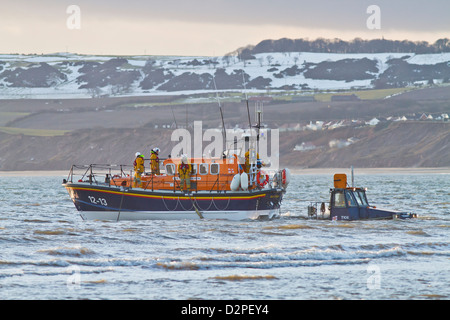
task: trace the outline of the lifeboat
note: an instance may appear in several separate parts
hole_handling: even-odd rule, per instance
[[[181,158],[167,158],[162,161],[160,174],[143,174],[138,185],[134,180],[133,167],[125,165],[73,165],[67,178],[62,181],[82,219],[115,220],[182,219],[226,219],[233,220],[256,219],[272,219],[278,217],[283,196],[289,183],[290,174],[288,169],[278,170],[270,174],[252,164],[248,173],[241,170],[243,162],[235,154],[221,158],[193,158],[187,159],[192,166],[189,191],[181,188],[177,170]]]
[[[282,200],[290,181],[290,169],[270,170],[270,165],[264,165],[258,154],[261,133],[262,105],[256,104],[255,109],[257,124],[252,126],[249,119],[250,133],[244,133],[240,140],[230,141],[230,148],[223,151],[220,157],[187,158],[188,162],[191,166],[189,189],[182,188],[177,166],[181,163],[181,158],[160,159],[159,174],[144,173],[138,182],[134,181],[133,167],[128,165],[73,165],[67,178],[62,181],[82,219],[119,220],[175,219],[227,219],[232,220],[255,219],[272,219],[278,217]],[[225,128],[220,104],[219,102],[220,113],[222,117],[222,130]],[[252,130],[256,128],[256,135],[252,135]],[[226,145],[226,135],[224,131],[223,137]]]

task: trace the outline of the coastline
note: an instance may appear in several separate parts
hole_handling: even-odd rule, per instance
[[[392,167],[384,168],[361,168],[353,167],[354,174],[365,175],[388,174],[450,174],[450,167],[439,167],[417,168],[419,167],[411,168],[404,167],[390,168]],[[336,173],[342,173],[351,174],[351,168],[291,168],[291,173],[301,175],[318,175],[322,174],[327,175],[333,175]]]
[[[69,170],[64,171],[60,170],[37,170],[35,171],[0,171],[0,177],[29,177],[50,176],[56,176],[67,177],[69,173]]]
[[[450,174],[450,167],[437,167],[435,168],[354,168],[354,174],[363,175],[390,174]],[[68,177],[69,170],[64,171],[62,170],[38,170],[36,171],[0,171],[0,177],[28,177],[51,176],[55,176]],[[295,175],[333,175],[336,173],[342,173],[351,174],[351,168],[290,168],[291,173]]]

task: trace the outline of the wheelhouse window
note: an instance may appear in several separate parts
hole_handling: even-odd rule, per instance
[[[210,167],[210,172],[212,175],[216,175],[219,174],[219,164],[217,163],[212,163]]]
[[[191,172],[192,175],[196,175],[197,173],[197,164],[191,164],[192,171]]]
[[[345,197],[344,192],[343,190],[336,190],[334,193],[334,206],[337,207],[346,207],[345,201]]]
[[[349,190],[346,190],[345,195],[346,193],[346,197],[347,205],[350,207],[356,207],[357,205],[357,203],[353,195],[353,191]]]
[[[354,193],[356,199],[358,203],[358,205],[363,206],[368,206],[368,204],[366,196],[364,191],[362,190],[356,190]]]
[[[208,174],[208,164],[206,163],[201,163],[199,166],[199,171],[200,175],[204,175]]]
[[[166,174],[169,175],[174,175],[175,173],[175,164],[171,163],[170,164],[166,164],[165,169],[166,167]]]

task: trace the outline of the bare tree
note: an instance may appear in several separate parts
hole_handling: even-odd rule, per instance
[[[232,56],[226,55],[224,57],[223,55],[222,62],[224,67],[226,63],[227,67],[230,65],[231,57]]]
[[[258,61],[261,67],[263,66],[263,59],[264,58],[260,57],[259,56]]]
[[[91,97],[92,98],[96,98],[100,97],[102,91],[101,90],[98,86],[94,86],[96,87],[87,88],[87,90],[89,94]]]

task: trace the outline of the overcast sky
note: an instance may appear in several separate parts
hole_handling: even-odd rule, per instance
[[[0,0],[0,53],[35,53],[70,52],[87,54],[136,55],[222,55],[249,44],[255,45],[263,39],[297,38],[338,38],[349,40],[359,37],[365,39],[379,38],[433,42],[440,38],[450,38],[450,0],[319,0],[168,0],[159,1],[149,0],[69,0],[42,0],[38,1],[24,0]],[[366,10],[371,4],[380,7],[379,22],[380,29],[369,29],[366,22],[373,15]],[[73,11],[67,12],[69,5],[76,5],[80,10],[80,15]]]

